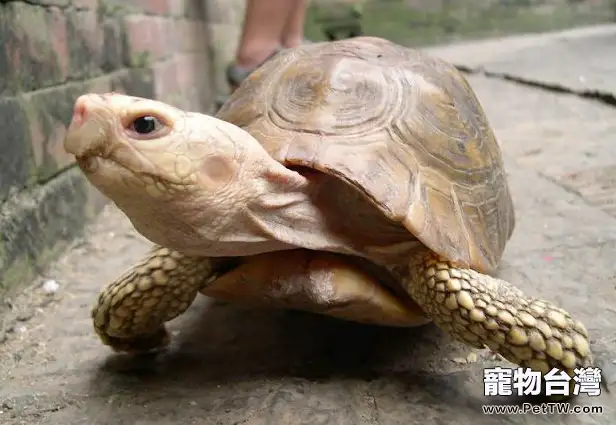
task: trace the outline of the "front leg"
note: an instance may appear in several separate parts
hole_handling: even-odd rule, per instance
[[[169,342],[169,337],[164,324],[182,314],[194,300],[198,292],[214,274],[219,260],[205,257],[186,256],[176,251],[158,246],[150,251],[146,257],[102,290],[92,311],[92,316],[95,330],[104,344],[119,352],[144,352],[166,346]]]
[[[424,252],[412,258],[409,264],[408,276],[404,280],[405,287],[411,296],[434,322],[456,339],[469,345],[480,348],[486,346],[513,363],[539,371],[545,374],[554,368],[564,371],[570,376],[574,376],[574,369],[591,366],[592,358],[587,330],[582,323],[573,319],[568,312],[547,301],[529,297],[510,283],[469,269],[461,268],[431,252]]]

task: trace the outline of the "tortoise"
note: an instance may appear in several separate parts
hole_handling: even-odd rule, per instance
[[[456,340],[472,347],[487,348],[518,365],[546,373],[556,367],[572,376],[576,368],[589,366],[593,361],[586,327],[551,301],[530,296],[514,285],[495,276],[504,250],[515,228],[515,213],[500,147],[480,103],[465,77],[451,63],[377,37],[364,37],[312,44],[282,52],[251,74],[214,116],[190,112],[157,101],[113,93],[83,95],[76,101],[73,119],[65,140],[65,150],[74,155],[89,181],[120,208],[140,233],[156,245],[153,252],[102,292],[92,312],[97,332],[106,343],[120,350],[137,350],[164,345],[168,340],[163,323],[184,312],[199,291],[206,294],[214,281],[219,284],[213,295],[334,314],[326,308],[330,300],[346,309],[336,317],[387,325],[416,326],[431,321]],[[303,278],[303,301],[280,295]],[[374,264],[379,270],[365,271],[359,264]],[[367,298],[361,291],[383,289]],[[346,298],[334,288],[347,287]],[[336,296],[314,288],[320,284]]]

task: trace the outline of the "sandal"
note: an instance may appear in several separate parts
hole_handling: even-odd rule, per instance
[[[233,63],[228,66],[226,70],[226,74],[227,82],[230,87],[232,92],[255,70],[261,66],[270,59],[279,53],[284,48],[278,48],[271,53],[263,62],[255,67],[241,67],[234,64]]]
[[[226,70],[226,77],[231,93],[240,86],[240,85],[251,73],[262,65],[281,51],[284,49],[282,48],[278,48],[259,65],[251,68],[238,66],[233,63],[229,64]],[[229,97],[229,95],[221,95],[216,100],[216,110],[219,110]]]
[[[233,63],[228,66],[226,70],[226,74],[227,82],[232,92],[253,72],[269,60],[275,56],[281,51],[286,49],[281,47],[277,49],[258,66],[250,68],[237,66]],[[220,109],[229,97],[225,96],[217,99],[217,109]],[[303,44],[312,44],[312,41],[305,39]]]

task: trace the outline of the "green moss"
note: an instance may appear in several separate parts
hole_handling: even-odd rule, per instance
[[[476,2],[466,1],[443,1],[443,6],[437,10],[413,8],[406,5],[404,0],[376,0],[364,2],[362,11],[361,22],[364,34],[386,38],[398,43],[408,45],[427,45],[465,39],[474,39],[520,33],[550,31],[563,29],[584,25],[612,22],[616,14],[616,0],[606,0],[593,5],[583,4],[555,4],[551,6],[531,6],[524,0],[513,0],[478,6]],[[332,7],[332,16],[342,19],[339,10],[325,3],[312,5],[308,11],[306,30],[307,37],[316,40],[324,40],[323,28],[328,8]]]
[[[101,20],[106,17],[118,16],[125,15],[131,12],[136,11],[127,4],[119,1],[111,0],[100,0],[98,5],[97,12],[100,21]]]
[[[131,54],[130,58],[130,62],[129,66],[132,68],[148,68],[151,64],[151,53],[147,51],[137,52]]]
[[[28,146],[28,179],[26,183],[29,186],[35,183],[39,174],[39,170],[36,163],[31,140],[31,135],[27,133],[28,140],[23,140],[24,145]],[[26,101],[23,96],[17,96],[16,99],[25,116],[26,122],[36,122],[37,118],[37,114],[36,109],[32,103]]]
[[[54,18],[51,12],[46,8],[32,6],[22,2],[10,2],[3,10],[1,18],[1,35],[3,39],[3,44],[13,49],[12,53],[17,59],[13,61],[18,65],[15,69],[11,69],[6,73],[8,82],[6,86],[10,94],[14,93],[31,91],[61,82],[64,77],[61,71],[58,56],[54,51],[49,37]],[[27,45],[27,49],[19,49],[20,45]]]

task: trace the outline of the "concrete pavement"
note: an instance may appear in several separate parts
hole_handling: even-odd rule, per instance
[[[427,50],[452,62],[475,71],[481,70],[489,74],[517,79],[532,83],[555,87],[581,94],[601,94],[611,96],[616,95],[616,79],[612,78],[616,70],[616,64],[613,59],[616,54],[616,25],[603,25],[599,26],[578,28],[566,31],[540,34],[528,34],[508,37],[503,39],[492,39],[476,42],[464,42],[431,48]]]
[[[595,398],[580,396],[577,403],[604,407],[603,415],[483,415],[481,406],[488,403],[507,403],[513,400],[489,399],[483,396],[482,368],[505,364],[482,352],[475,352],[453,342],[433,326],[409,330],[377,329],[299,313],[254,310],[201,300],[171,326],[176,333],[173,348],[164,355],[139,360],[113,355],[93,336],[89,312],[99,287],[136,261],[150,246],[117,211],[109,207],[91,228],[88,236],[44,274],[60,283],[58,293],[46,295],[38,283],[13,302],[13,314],[0,330],[0,424],[119,424],[251,424],[397,425],[458,423],[462,425],[524,424],[613,424],[616,419],[616,389]],[[605,379],[616,379],[616,172],[616,108],[574,93],[592,89],[616,94],[613,76],[605,74],[616,67],[616,56],[605,53],[614,46],[605,41],[616,29],[605,27],[598,30],[579,30],[563,56],[562,35],[536,36],[435,48],[431,52],[471,69],[495,69],[494,76],[468,75],[503,146],[517,213],[517,227],[505,256],[500,275],[519,284],[529,293],[554,299],[586,323]],[[568,87],[572,93],[561,94],[504,80],[497,75],[501,72],[540,82],[544,79]],[[587,77],[585,86],[576,86],[572,75],[582,71]]]

